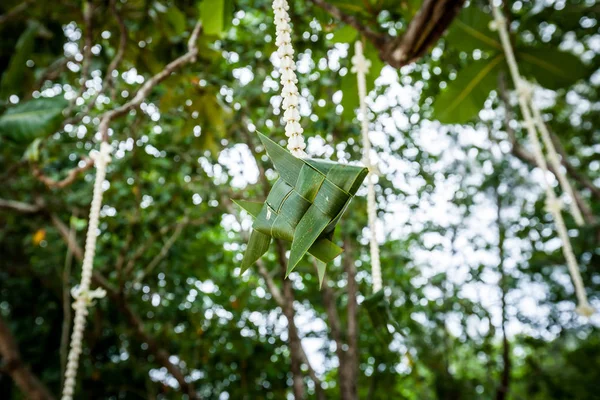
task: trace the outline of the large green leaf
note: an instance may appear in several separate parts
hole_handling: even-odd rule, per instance
[[[186,28],[186,21],[185,14],[175,6],[171,5],[168,9],[165,15],[169,30],[168,34],[172,37],[175,36],[179,36],[185,32]]]
[[[221,35],[228,26],[232,18],[233,6],[231,0],[203,0],[199,6],[199,10],[203,25],[203,32],[208,35]]]
[[[480,9],[476,7],[469,7],[462,10],[460,15],[452,24],[446,36],[446,42],[449,47],[455,48],[460,51],[471,52],[476,49],[496,52],[503,50],[497,32],[490,31],[491,16],[485,13]]]
[[[358,33],[351,25],[346,25],[334,31],[333,36],[331,40],[334,43],[350,43],[354,41],[358,34]]]
[[[35,138],[46,136],[54,132],[58,127],[62,118],[62,110],[66,107],[67,103],[63,98],[41,98],[19,104],[7,110],[0,118],[0,136],[7,137],[17,142],[32,142]]]
[[[476,116],[482,107],[490,92],[496,87],[498,72],[505,67],[503,54],[499,54],[490,59],[474,62],[457,73],[457,78],[453,81],[448,82],[448,86],[438,95],[433,104],[433,118],[438,120],[443,123],[464,123]]]
[[[520,69],[522,74],[528,78],[532,78],[543,87],[554,90],[569,87],[579,80],[588,76],[590,71],[576,55],[558,50],[554,48],[518,48],[516,54]]]
[[[34,41],[40,26],[37,22],[31,22],[19,38],[16,44],[15,49],[8,66],[3,74],[0,84],[0,96],[5,97],[14,93],[19,94],[23,85],[23,79],[24,75],[27,70],[26,63],[33,52],[34,48]]]

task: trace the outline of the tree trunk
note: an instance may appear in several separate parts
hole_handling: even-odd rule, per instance
[[[9,329],[4,320],[0,316],[0,355],[4,364],[3,371],[7,373],[13,380],[27,399],[36,400],[50,400],[54,398],[45,386],[31,371],[23,362],[16,341]]]
[[[352,247],[349,239],[344,239],[345,254],[343,260],[343,266],[347,276],[347,294],[348,298],[347,303],[347,347],[343,359],[340,359],[339,376],[341,398],[344,400],[358,400],[358,387],[357,385],[359,361],[358,354],[358,331],[357,310],[358,312],[357,297],[358,289],[356,281],[356,268],[352,256]]]
[[[511,365],[510,352],[510,344],[507,337],[506,330],[506,296],[507,292],[506,281],[506,277],[504,269],[504,248],[505,230],[501,220],[501,196],[496,192],[497,202],[497,219],[499,239],[498,241],[499,257],[499,263],[498,268],[501,275],[500,286],[502,294],[501,296],[502,312],[502,320],[501,324],[503,339],[503,348],[502,352],[503,366],[500,383],[496,395],[496,400],[505,400],[508,396],[510,384]]]
[[[293,390],[295,399],[300,400],[305,398],[305,388],[301,369],[302,359],[302,350],[301,343],[294,320],[295,313],[293,304],[294,302],[294,294],[291,280],[285,278],[287,266],[285,255],[285,249],[280,241],[276,239],[276,242],[282,275],[282,290],[284,299],[283,312],[286,317],[288,324],[288,336],[291,358],[291,370],[293,381]]]

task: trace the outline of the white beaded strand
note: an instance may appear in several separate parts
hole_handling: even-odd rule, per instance
[[[574,285],[578,303],[577,312],[581,315],[589,317],[596,311],[589,304],[579,269],[570,241],[564,220],[561,213],[562,205],[554,192],[548,179],[548,166],[539,141],[536,129],[536,123],[530,110],[529,99],[531,95],[531,86],[521,77],[511,44],[505,20],[498,8],[492,4],[492,8],[495,20],[495,26],[498,30],[501,41],[513,80],[517,89],[518,98],[524,119],[524,123],[528,133],[528,137],[532,145],[536,163],[543,173],[544,179],[544,187],[546,194],[546,207],[555,220],[558,233],[562,243],[563,252]]]
[[[300,124],[299,101],[299,94],[297,86],[298,81],[295,72],[294,51],[291,42],[291,35],[290,18],[287,11],[289,7],[286,0],[274,0],[272,4],[276,29],[276,39],[275,43],[278,49],[277,53],[280,60],[280,80],[282,87],[282,107],[284,111],[283,118],[285,122],[285,133],[288,138],[288,148],[293,155],[300,158],[305,158],[307,155],[304,150],[306,146],[304,139],[302,135],[303,129]]]
[[[364,57],[361,41],[355,42],[355,54],[352,58],[353,66],[351,70],[357,74],[359,98],[360,105],[363,151],[363,162],[369,171],[367,178],[367,198],[368,224],[370,232],[370,246],[371,264],[373,284],[373,292],[376,293],[382,289],[382,281],[380,259],[379,248],[376,235],[377,215],[377,206],[375,197],[374,178],[374,169],[371,160],[371,143],[369,138],[368,117],[366,98],[367,93],[366,86],[366,75],[370,67],[370,61]]]
[[[106,167],[110,160],[111,147],[108,143],[102,142],[98,153],[94,152],[89,156],[94,160],[96,168],[96,174],[91,205],[80,284],[72,290],[72,294],[75,299],[73,306],[75,310],[74,323],[69,352],[62,395],[62,400],[72,400],[76,383],[76,379],[80,356],[82,351],[82,341],[88,313],[88,307],[93,305],[95,299],[104,297],[106,293],[102,288],[90,290],[94,256],[95,256],[97,233],[99,221],[100,210],[102,203],[103,190],[102,185],[106,175]]]
[[[534,116],[536,125],[541,134],[542,139],[547,151],[547,156],[550,163],[556,172],[556,175],[563,190],[563,191],[567,193],[571,200],[570,205],[570,211],[577,225],[582,226],[585,224],[584,220],[576,200],[573,189],[563,170],[559,157],[551,138],[547,127],[543,120],[541,113],[531,96],[530,101],[530,106]]]

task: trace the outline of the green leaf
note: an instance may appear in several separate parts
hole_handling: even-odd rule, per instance
[[[519,48],[516,52],[516,56],[522,74],[528,78],[532,78],[542,86],[549,89],[556,90],[569,87],[579,80],[588,76],[590,71],[576,55],[558,50],[553,48]]]
[[[248,245],[241,264],[241,275],[262,256],[268,249],[271,241],[271,237],[256,230],[253,230],[250,237]]]
[[[358,33],[351,25],[346,25],[341,28],[334,31],[333,36],[331,40],[334,43],[349,43],[353,42],[356,37],[357,37]]]
[[[286,277],[290,274],[302,258],[328,225],[331,220],[331,218],[321,210],[317,205],[313,204],[308,210],[297,226],[292,245],[286,273]]]
[[[243,200],[232,200],[234,203],[243,209],[256,218],[259,214],[263,206],[263,203]]]
[[[58,127],[62,118],[62,110],[66,107],[67,103],[63,98],[54,97],[56,98],[41,98],[22,103],[8,109],[0,118],[0,135],[21,143],[32,142],[35,138],[46,136],[54,132]]]
[[[185,32],[186,28],[186,19],[185,14],[181,11],[175,6],[171,5],[168,9],[165,16],[170,29],[169,36],[180,36]]]
[[[318,275],[319,283],[319,288],[322,288],[322,285],[324,278],[326,270],[326,266],[327,264],[317,259],[316,262],[317,271]]]
[[[5,97],[14,93],[20,93],[22,89],[24,75],[27,70],[26,63],[33,52],[34,48],[34,41],[40,26],[38,22],[30,22],[26,30],[22,33],[17,42],[12,56],[10,59],[9,64],[2,76],[0,84],[0,96]]]
[[[40,144],[42,143],[42,139],[41,138],[37,138],[28,146],[23,156],[23,159],[28,161],[36,163],[39,159],[39,152]]]
[[[340,83],[340,90],[342,91],[343,95],[342,99],[340,103],[343,107],[342,117],[346,120],[352,120],[356,115],[356,110],[359,106],[358,86],[357,81],[356,75],[348,71],[348,73],[341,78]]]
[[[328,263],[332,261],[339,255],[344,251],[344,250],[331,241],[325,238],[323,238],[318,240],[313,244],[309,250],[309,253],[319,260],[325,263]]]
[[[304,163],[299,159],[295,157],[272,140],[258,131],[258,135],[268,154],[279,174],[284,181],[294,184],[298,178],[300,170]]]
[[[496,89],[498,72],[505,67],[503,54],[499,54],[494,57],[486,60],[474,62],[460,71],[454,81],[449,81],[447,87],[438,95],[433,104],[433,113],[432,117],[443,123],[456,124],[464,123],[475,117],[481,109],[491,90]]]
[[[224,21],[226,8],[231,9],[233,8],[231,6],[227,7],[226,0],[203,0],[199,6],[199,10],[203,25],[203,32],[208,35],[216,35],[220,36],[224,30],[225,25]]]
[[[489,26],[492,21],[492,17],[476,7],[469,7],[462,10],[459,17],[452,24],[446,36],[446,41],[447,45],[460,51],[471,52],[476,49],[496,52],[503,50],[497,33],[490,30]]]

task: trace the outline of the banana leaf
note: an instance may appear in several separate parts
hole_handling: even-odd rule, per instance
[[[256,218],[241,267],[243,273],[268,251],[271,239],[280,239],[291,242],[291,250],[287,268],[286,276],[291,273],[305,254],[309,253],[317,259],[319,282],[322,283],[325,272],[325,265],[337,257],[343,250],[331,241],[337,223],[367,175],[367,168],[359,166],[337,163],[325,160],[296,158],[292,154],[264,135],[259,133],[259,137],[279,174],[279,178],[273,186],[265,202],[261,203],[239,200],[234,202]]]

